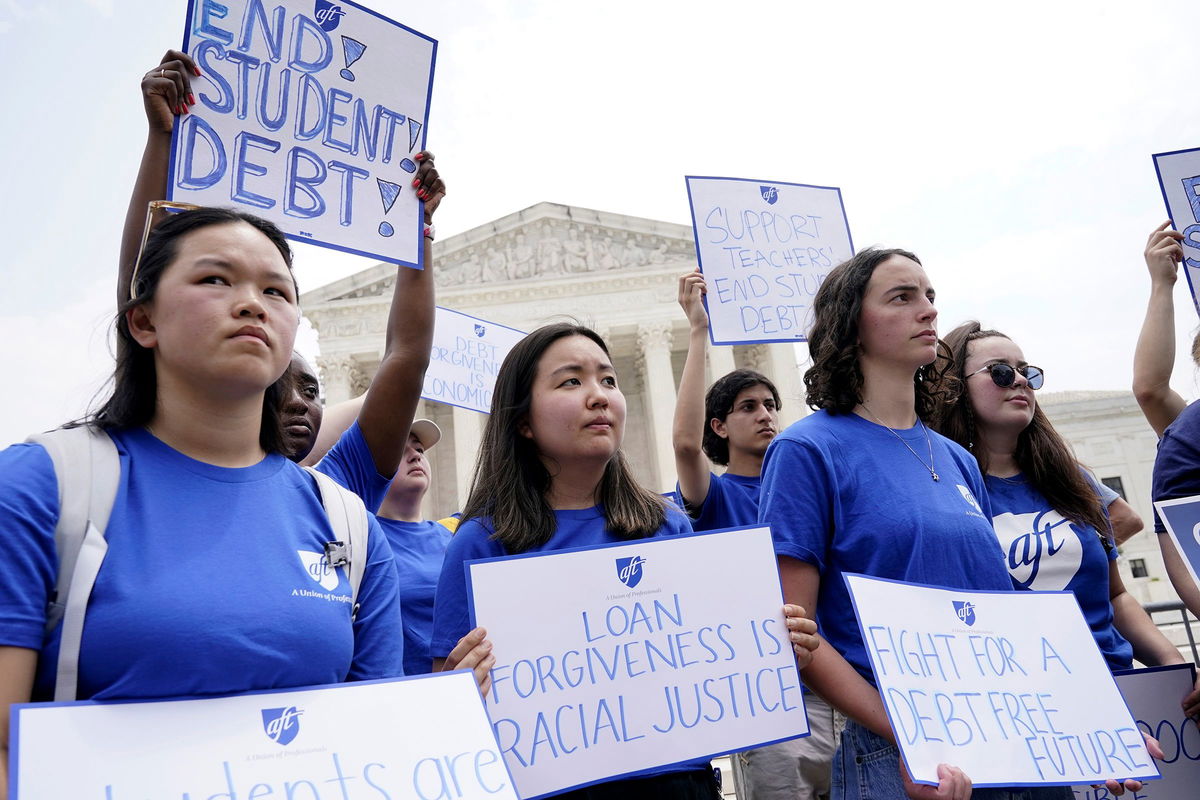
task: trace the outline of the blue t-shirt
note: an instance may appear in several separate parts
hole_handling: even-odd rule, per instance
[[[376,513],[388,490],[392,478],[379,474],[368,446],[356,419],[331,448],[314,467],[360,497],[369,511]]]
[[[402,674],[403,639],[396,621],[400,612],[396,573],[391,553],[378,526],[372,522],[367,565],[359,593],[360,611],[352,625],[349,583],[343,570],[322,569],[323,545],[334,537],[312,477],[282,456],[271,455],[250,468],[223,468],[190,459],[141,429],[112,432],[121,460],[121,480],[106,535],[108,550],[89,602],[80,653],[79,699],[125,699],[197,696],[390,677]],[[46,607],[57,577],[54,531],[59,514],[55,470],[43,447],[19,443],[0,452],[0,526],[8,555],[0,561],[0,644],[41,650],[33,698],[51,698],[60,631],[43,644]]]
[[[1013,588],[989,520],[988,498],[975,459],[955,443],[928,430],[938,482],[896,436],[924,458],[929,451],[922,425],[894,432],[853,414],[834,415],[819,411],[791,425],[770,444],[764,460],[759,521],[770,524],[777,554],[814,564],[821,572],[816,616],[822,635],[868,682],[875,682],[842,574],[854,573],[915,583],[976,590],[1009,590]]]
[[[488,519],[470,519],[459,526],[449,544],[438,584],[435,604],[432,654],[444,658],[470,627],[464,562],[472,560],[511,555],[503,545],[491,538],[493,530]],[[607,528],[602,508],[598,506],[586,509],[555,511],[556,529],[549,542],[525,552],[544,552],[628,541],[614,536]],[[664,525],[650,538],[691,533],[692,528],[684,514],[669,506]],[[692,770],[709,769],[710,762],[705,758],[644,770],[629,777],[640,777]]]
[[[694,531],[704,531],[751,525],[757,522],[761,476],[750,477],[726,473],[721,475],[711,474],[708,492],[691,523]]]
[[[1200,495],[1200,402],[1194,402],[1184,409],[1176,419],[1165,431],[1159,443],[1153,472],[1152,493],[1154,502]],[[1155,511],[1155,531],[1161,534],[1166,530]]]
[[[436,521],[407,522],[380,517],[378,521],[387,538],[394,556],[400,583],[400,598],[403,615],[404,647],[404,670],[407,675],[423,674],[431,672],[430,638],[432,633],[435,591],[451,533],[446,527]]]
[[[1129,669],[1132,665],[1132,647],[1115,628],[1109,589],[1109,562],[1117,559],[1116,546],[1106,547],[1094,527],[1078,525],[1064,518],[1024,476],[1001,478],[988,475],[985,479],[990,501],[995,534],[1006,557],[1006,564],[1015,586],[1034,591],[1070,591],[1074,593],[1100,650],[1111,670]]]

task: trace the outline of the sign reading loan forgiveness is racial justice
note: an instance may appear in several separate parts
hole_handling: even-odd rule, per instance
[[[622,544],[471,562],[467,565],[474,623],[486,627],[498,658],[487,704],[500,747],[522,797],[527,799],[654,767],[724,753],[808,733],[798,673],[782,616],[782,596],[768,527],[642,540]]]
[[[238,205],[275,223],[291,238],[420,269],[422,256],[421,205],[411,185],[418,167],[413,157],[424,144],[437,42],[347,0],[190,0],[184,46],[203,74],[191,80],[197,104],[176,122],[169,191],[171,199],[205,205]]]
[[[804,340],[811,325],[811,302],[828,271],[854,254],[840,193],[838,188],[731,178],[686,177],[698,258],[707,286],[706,305],[710,318],[710,336],[713,344],[730,344]]]
[[[1200,730],[1195,721],[1185,718],[1180,701],[1193,690],[1194,668],[1190,663],[1171,666],[1131,670],[1114,673],[1117,684],[1141,730],[1158,741],[1165,757],[1156,761],[1163,779],[1145,784],[1137,793],[1125,793],[1126,800],[1195,800],[1200,782]],[[1077,785],[1073,789],[1076,800],[1117,800],[1104,786]]]
[[[845,575],[874,675],[910,775],[915,782],[937,785],[937,764],[948,763],[962,768],[976,787],[1102,783],[1107,779],[1160,777],[1139,731],[1097,647],[1072,592],[976,592],[919,586],[855,575]]]
[[[1153,158],[1164,200],[1174,228],[1183,234],[1184,270],[1195,306],[1200,313],[1200,227],[1200,148],[1155,154]]]
[[[512,781],[499,754],[472,673],[466,670],[441,675],[239,695],[231,697],[123,703],[48,703],[13,705],[12,800],[63,798],[105,800],[179,799],[236,800],[299,798],[455,800],[517,800]]]
[[[526,334],[511,328],[442,307],[437,307],[431,356],[424,380],[422,397],[432,400],[484,413],[489,413],[495,381],[501,364],[508,353]]]

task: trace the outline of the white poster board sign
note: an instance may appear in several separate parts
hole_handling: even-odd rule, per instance
[[[190,0],[183,48],[196,62],[202,75],[191,77],[196,104],[176,121],[168,192],[172,200],[212,206],[236,205],[273,222],[291,238],[420,269],[422,257],[422,209],[412,184],[418,167],[413,157],[424,147],[436,49],[435,40],[346,0]]]
[[[422,398],[485,413],[489,412],[496,376],[506,355],[526,334],[522,331],[445,308],[437,306],[431,356],[424,380]]]
[[[1188,568],[1193,579],[1200,585],[1200,496],[1155,502],[1154,506],[1163,524]]]
[[[49,798],[94,798],[100,800],[189,797],[210,800],[325,797],[460,798],[516,798],[513,784],[497,748],[472,673],[461,671],[442,675],[268,692],[220,698],[120,703],[27,704],[14,706],[11,794],[12,800],[45,800]]]
[[[636,771],[714,755],[808,734],[800,681],[782,616],[782,598],[769,528],[761,527],[636,541],[631,543],[471,562],[467,566],[474,621],[487,629],[498,659],[487,704],[500,747],[523,799],[599,782]]]
[[[1183,698],[1193,690],[1195,669],[1190,663],[1171,666],[1123,671],[1114,674],[1118,686],[1141,730],[1158,741],[1163,750],[1164,758],[1156,761],[1163,779],[1146,784],[1135,796],[1146,800],[1194,800],[1200,792],[1200,729],[1196,722],[1185,718],[1181,705]],[[1073,787],[1077,800],[1108,800],[1113,797],[1104,786],[1081,785]],[[1126,791],[1125,798],[1132,800],[1133,794]]]
[[[746,179],[690,176],[686,178],[698,260],[707,284],[706,306],[710,317],[710,337],[714,345],[804,341],[812,321],[811,303],[819,286],[831,269],[854,254],[839,188]]]
[[[1160,186],[1166,207],[1174,228],[1183,234],[1184,270],[1196,309],[1200,313],[1200,300],[1196,297],[1200,288],[1200,148],[1155,154],[1153,158]]]
[[[977,592],[920,586],[847,574],[847,582],[881,695],[909,773],[916,782],[936,785],[939,762],[961,767],[976,787],[1058,785],[1102,782],[1110,778],[1159,778],[1138,729],[1100,653],[1072,592]]]

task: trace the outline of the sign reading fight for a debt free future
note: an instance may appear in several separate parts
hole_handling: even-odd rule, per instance
[[[818,288],[831,269],[854,254],[839,188],[742,179],[690,176],[686,178],[699,263],[707,285],[706,305],[710,318],[710,336],[713,344],[731,344],[804,340],[811,325],[811,304]]]
[[[857,575],[845,576],[881,696],[910,775],[916,783],[938,784],[937,765],[944,762],[962,768],[976,787],[1089,784],[1111,779],[1160,777],[1140,733],[1100,653],[1072,592],[977,592],[918,586]]]
[[[475,623],[487,629],[498,659],[487,704],[501,750],[524,799],[603,781],[627,773],[733,751],[808,733],[800,682],[782,613],[782,599],[769,529],[765,527],[635,541],[626,544],[471,562],[467,566]]]
[[[463,671],[442,675],[205,699],[119,703],[26,704],[13,706],[12,800],[44,800],[48,798],[94,798],[98,800],[144,800],[148,798],[205,798],[209,800],[250,800],[258,798],[336,798],[348,800],[471,798],[516,798],[513,782],[497,749],[472,673]]]
[[[1154,506],[1163,524],[1187,566],[1193,579],[1200,585],[1200,496],[1155,502]]]
[[[495,382],[500,366],[510,350],[525,336],[524,332],[442,307],[437,307],[430,363],[425,375],[422,394],[423,398],[485,413],[489,412]]]
[[[1164,200],[1174,228],[1183,234],[1184,270],[1195,306],[1200,313],[1200,211],[1200,148],[1155,154],[1153,158]]]
[[[275,222],[290,238],[419,268],[422,251],[422,212],[412,184],[418,168],[414,158],[424,144],[436,46],[436,41],[347,0],[190,0],[184,47],[198,65],[202,76],[190,76],[197,104],[176,120],[169,192],[173,200],[213,206],[236,205]]]
[[[1200,730],[1195,721],[1185,718],[1181,702],[1192,690],[1194,682],[1194,668],[1191,664],[1124,671],[1113,673],[1118,686],[1141,730],[1158,741],[1165,757],[1156,761],[1163,779],[1146,784],[1139,792],[1124,794],[1128,800],[1195,800],[1200,782]],[[1117,800],[1102,786],[1081,785],[1073,787],[1076,800]]]

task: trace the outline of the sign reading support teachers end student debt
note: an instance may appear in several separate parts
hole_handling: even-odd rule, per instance
[[[412,185],[418,167],[414,158],[424,144],[436,47],[436,41],[346,0],[190,0],[184,46],[202,72],[191,80],[197,102],[190,114],[176,118],[169,190],[171,199],[205,205],[238,205],[273,221],[291,238],[412,267],[422,267],[422,211]]]
[[[467,567],[475,623],[486,627],[498,658],[487,706],[502,752],[522,797],[527,799],[644,770],[804,735],[808,732],[799,678],[782,615],[782,597],[768,527],[643,540],[607,546],[470,562]]]
[[[973,592],[912,585],[848,574],[846,578],[880,693],[910,775],[917,783],[938,784],[937,765],[945,762],[962,768],[976,787],[1089,784],[1110,779],[1160,777],[1140,733],[1100,653],[1073,594],[1069,592]]]
[[[1174,228],[1183,234],[1184,263],[1186,275],[1195,306],[1200,313],[1200,218],[1200,148],[1156,154],[1153,157],[1162,193]]]
[[[442,307],[437,307],[430,363],[424,379],[422,397],[432,400],[484,413],[489,412],[495,382],[500,366],[510,350],[525,336],[524,332]]]
[[[259,693],[220,698],[122,703],[33,704],[13,706],[12,800],[189,798],[213,800],[252,800],[256,798],[335,798],[346,800],[465,798],[516,799],[513,783],[499,753],[472,674],[464,671],[444,675]]]
[[[832,268],[854,254],[839,188],[731,178],[686,177],[699,263],[707,284],[706,304],[710,318],[710,336],[713,344],[731,344],[804,340],[811,325],[811,302],[822,281]]]

